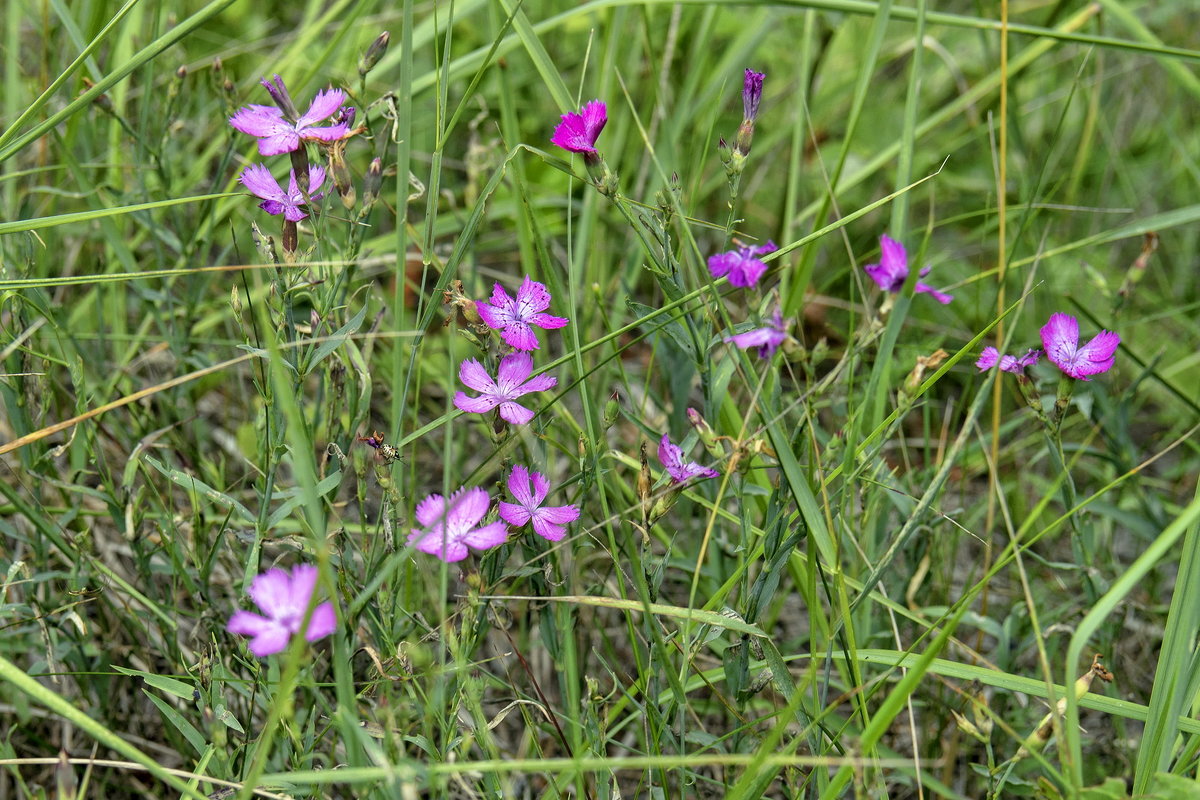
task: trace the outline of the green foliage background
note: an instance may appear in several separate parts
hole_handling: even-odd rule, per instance
[[[1005,51],[999,4],[801,0],[785,3],[531,2],[125,3],[10,2],[3,7],[0,157],[0,569],[0,795],[22,797],[250,796],[461,797],[1098,797],[1195,795],[1200,606],[1197,308],[1200,41],[1189,2],[1012,3]],[[330,190],[294,264],[255,246],[252,224],[279,243],[279,228],[236,183],[256,147],[225,122],[240,105],[269,101],[257,80],[278,73],[301,104],[326,84],[347,90],[366,130],[345,147],[358,198],[350,209]],[[454,410],[458,363],[483,351],[443,295],[458,280],[474,299],[529,274],[546,283],[571,327],[543,335],[536,363],[559,378],[531,426],[512,433]],[[416,501],[478,484],[497,497],[512,462],[539,467],[584,514],[560,547],[524,533],[497,551],[451,566],[403,548]],[[1116,369],[1076,387],[1060,438],[1043,430],[1007,376],[980,375],[970,365],[987,342],[1024,353],[1054,310],[1122,335]],[[331,640],[259,661],[223,625],[263,569],[316,562],[343,626]],[[760,290],[776,287],[796,343],[767,364],[721,342],[770,310],[772,294],[711,282],[705,259],[736,239],[780,243]],[[691,485],[657,524],[645,525],[638,449],[666,433],[723,478]],[[581,162],[548,144],[558,117],[595,97],[609,105],[600,146],[621,187],[617,199],[595,192]],[[956,299],[882,297],[863,273],[886,231]],[[752,152],[734,194],[717,150],[739,127],[743,68],[768,73]],[[1116,680],[1057,702],[1098,652]],[[711,453],[695,445],[685,410],[697,407],[720,436]],[[385,166],[381,197],[371,208],[360,181],[374,156]],[[401,457],[385,465],[357,437],[380,429]],[[357,61],[383,30],[391,47],[364,77]],[[1036,389],[1052,403],[1057,373],[1045,362],[1034,371]],[[1022,744],[1047,714],[1055,708],[1053,743]],[[948,356],[908,382],[915,366],[940,348]]]

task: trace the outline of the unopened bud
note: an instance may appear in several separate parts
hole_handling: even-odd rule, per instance
[[[605,429],[606,430],[612,427],[618,419],[620,412],[620,396],[618,392],[614,391],[606,403],[603,413],[602,422]]]
[[[956,723],[960,730],[979,741],[986,744],[989,738],[980,731],[977,726],[957,711],[951,710],[952,715]]]
[[[824,361],[828,354],[830,349],[827,339],[823,337],[812,347],[810,358],[813,365],[817,365]]]
[[[378,199],[382,181],[382,162],[380,158],[376,157],[371,161],[369,166],[363,179],[363,199],[365,208],[369,208],[374,205]]]
[[[348,210],[352,209],[356,201],[356,193],[352,181],[352,176],[344,158],[345,140],[331,142],[327,149],[329,168],[335,187],[342,201],[344,207]]]
[[[695,409],[690,407],[685,411],[689,422],[696,431],[702,444],[710,455],[716,458],[724,458],[725,452],[715,432],[700,413]]]
[[[283,222],[281,238],[282,240],[282,247],[286,258],[290,259],[298,249],[298,232],[297,225],[295,221],[285,219]]]
[[[260,82],[266,89],[283,113],[288,122],[296,123],[300,116],[281,76],[276,74],[271,82],[264,77]]]
[[[651,527],[671,509],[678,499],[680,492],[678,488],[672,487],[655,502],[648,515],[647,520],[647,528]]]
[[[379,61],[387,52],[390,38],[390,33],[386,31],[378,36],[371,44],[363,54],[359,60],[358,69],[360,76],[366,76],[376,65]]]
[[[972,720],[977,730],[986,737],[990,738],[994,725],[992,717],[987,713],[988,707],[988,699],[981,685],[976,683],[974,690],[971,694],[973,701],[971,705]]]
[[[743,105],[744,109],[743,120],[736,134],[734,145],[735,154],[739,155],[743,158],[749,154],[754,133],[756,120],[761,99],[763,82],[765,75],[746,68],[744,77],[743,98]]]
[[[231,307],[235,315],[240,315],[243,309],[242,303],[240,299],[240,294],[237,286],[235,283],[231,289],[231,295],[230,299]]]
[[[457,309],[471,328],[481,333],[485,333],[490,329],[483,321],[478,312],[478,307],[475,300],[467,296],[462,281],[456,279],[451,282],[449,287],[443,293],[443,303],[450,305]]]
[[[637,482],[637,493],[641,503],[644,521],[649,519],[651,510],[651,500],[652,478],[647,454],[646,443],[642,442],[640,453],[641,465]]]
[[[726,140],[722,137],[720,137],[718,143],[718,149],[721,161],[726,167],[727,171],[729,170],[733,155],[732,150]]]

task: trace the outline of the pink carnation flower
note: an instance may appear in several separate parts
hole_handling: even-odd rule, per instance
[[[560,124],[556,127],[550,142],[571,152],[582,153],[594,153],[598,152],[594,145],[597,139],[607,122],[606,104],[598,100],[593,100],[583,106],[581,113],[570,112],[562,115]]]
[[[318,580],[318,569],[311,565],[298,565],[289,573],[281,568],[273,568],[255,577],[248,593],[263,615],[243,610],[235,611],[226,627],[231,633],[253,637],[248,645],[251,653],[259,658],[283,651],[293,635],[299,632]],[[332,603],[327,601],[319,604],[313,609],[305,635],[306,641],[313,642],[328,635],[336,629],[336,617]]]
[[[564,538],[567,524],[579,518],[580,511],[577,505],[566,505],[554,507],[542,505],[551,487],[545,475],[535,471],[531,474],[526,466],[518,464],[513,467],[507,483],[509,491],[517,503],[499,502],[499,515],[511,525],[518,528],[530,522],[535,533],[550,541],[559,541]]]
[[[471,397],[461,391],[456,393],[453,404],[462,411],[470,413],[484,413],[498,406],[500,417],[515,425],[527,424],[534,417],[534,412],[514,400],[530,392],[549,390],[557,384],[556,378],[543,374],[530,378],[533,367],[533,360],[531,354],[522,351],[505,356],[499,365],[497,378],[493,380],[482,365],[475,359],[464,360],[460,366],[460,378],[467,387],[480,392],[479,396]]]
[[[544,329],[558,329],[568,324],[569,319],[542,313],[549,307],[551,296],[544,284],[533,280],[527,275],[517,292],[516,298],[511,298],[500,284],[496,282],[490,301],[476,301],[477,309],[482,319],[490,328],[501,330],[501,337],[511,346],[519,350],[539,350],[539,343],[531,326],[535,325]]]
[[[880,288],[887,292],[899,293],[909,274],[906,250],[900,242],[883,235],[881,239],[881,263],[864,265],[864,270]],[[942,292],[923,282],[918,281],[915,286],[915,293],[928,293],[941,304],[948,304],[953,299],[951,295]],[[920,271],[919,275],[924,278],[932,269],[927,266]]]
[[[1041,354],[1041,350],[1031,349],[1024,355],[1020,357],[1000,353],[995,347],[989,346],[983,350],[975,365],[981,372],[992,368],[998,365],[1000,370],[1016,374],[1022,374],[1026,368],[1037,363]]]
[[[422,525],[421,529],[413,528],[407,544],[423,552],[433,555],[446,562],[457,562],[466,558],[470,548],[481,551],[503,544],[508,534],[505,524],[500,520],[480,526],[480,522],[490,508],[491,500],[484,489],[476,487],[468,489],[463,487],[446,499],[441,494],[430,494],[415,509],[416,520]]]
[[[760,358],[770,358],[778,347],[787,339],[787,331],[778,305],[774,310],[769,325],[727,337],[723,341],[731,343],[743,349],[758,348]]]
[[[767,269],[767,265],[755,256],[774,252],[777,248],[773,242],[768,240],[764,245],[741,245],[736,250],[711,256],[708,260],[708,266],[714,279],[728,275],[730,284],[739,287],[748,287],[756,283]]]
[[[1089,380],[1088,376],[1105,372],[1114,365],[1116,348],[1121,340],[1118,334],[1103,330],[1083,346],[1079,346],[1079,330],[1076,318],[1064,313],[1055,313],[1040,331],[1047,359],[1070,377],[1080,380]]]
[[[253,164],[245,168],[239,177],[239,181],[252,193],[263,200],[258,206],[272,215],[283,214],[286,219],[295,222],[306,218],[307,214],[299,208],[307,202],[297,183],[295,171],[290,172],[288,191],[284,191],[266,166],[261,164]],[[312,165],[309,169],[309,198],[315,202],[324,196],[320,190],[325,180],[325,171],[321,166]]]
[[[700,477],[711,478],[719,476],[719,472],[714,469],[702,466],[692,461],[685,461],[681,447],[670,442],[668,434],[663,434],[658,450],[658,456],[673,483],[682,484],[694,477]]]
[[[340,112],[345,96],[341,90],[331,89],[318,91],[307,112],[294,121],[285,119],[283,110],[272,106],[251,104],[238,110],[229,120],[230,125],[239,131],[259,138],[259,153],[264,156],[283,154],[297,150],[303,140],[331,142],[345,138],[351,130],[346,118],[353,119],[353,114],[339,114],[339,121],[332,125],[322,127],[315,124]],[[286,94],[279,95],[280,90],[264,81],[272,95],[287,98],[287,104],[291,107]],[[282,80],[277,77],[277,81],[282,88]]]

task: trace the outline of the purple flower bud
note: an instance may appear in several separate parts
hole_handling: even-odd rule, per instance
[[[759,73],[747,68],[745,72],[743,93],[744,121],[754,122],[757,117],[762,94],[762,90],[765,73]]]
[[[390,33],[386,31],[378,36],[371,44],[360,59],[358,69],[360,76],[364,76],[370,72],[379,61],[386,53],[389,45],[390,37]]]
[[[264,78],[259,82],[264,86],[289,122],[295,122],[300,116],[281,77],[276,73],[272,82]]]

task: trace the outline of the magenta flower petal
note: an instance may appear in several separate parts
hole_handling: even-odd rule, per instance
[[[293,170],[289,178],[289,191],[285,193],[265,165],[251,164],[239,175],[239,181],[254,194],[264,200],[259,207],[273,215],[283,214],[287,220],[296,221],[303,219],[308,215],[299,207],[306,205],[307,201],[299,190]],[[315,201],[321,198],[323,194],[320,189],[325,179],[325,171],[321,166],[310,166],[309,177],[309,197]]]
[[[571,152],[584,153],[597,153],[594,144],[607,122],[606,105],[603,101],[595,100],[584,105],[581,113],[569,112],[561,116],[561,121],[552,135],[551,143]]]
[[[259,658],[282,651],[286,647],[292,636],[300,631],[304,616],[316,588],[318,572],[315,566],[298,564],[290,573],[280,568],[273,568],[257,576],[252,582],[248,593],[263,615],[242,611],[234,612],[226,627],[232,633],[251,636],[250,651]],[[326,601],[315,606],[304,636],[310,642],[328,635],[336,629],[336,617],[332,603]]]
[[[541,508],[539,513],[532,518],[532,528],[536,534],[550,541],[560,541],[565,537],[567,530],[566,526],[579,518],[580,512],[578,508],[573,506]]]
[[[743,94],[744,120],[752,122],[756,120],[761,99],[765,74],[745,68]]]
[[[251,164],[245,168],[239,176],[239,181],[252,193],[261,198],[274,200],[280,202],[286,199],[286,195],[268,168],[262,164]]]
[[[1000,370],[1016,374],[1024,374],[1024,369],[1037,363],[1041,354],[1040,350],[1032,349],[1028,350],[1026,354],[1020,357],[999,353],[995,347],[989,346],[984,349],[974,365],[982,372],[997,366]]]
[[[249,611],[238,610],[231,617],[227,624],[227,630],[235,634],[249,636],[258,636],[265,632],[272,631],[279,627],[275,621]]]
[[[508,529],[503,521],[497,521],[470,531],[463,536],[462,542],[475,550],[486,550],[503,544],[508,538]]]
[[[501,401],[493,394],[486,394],[476,397],[472,397],[461,391],[456,392],[453,402],[455,406],[462,411],[469,413],[486,413],[496,407]]]
[[[1040,350],[1030,348],[1025,355],[1015,359],[1015,364],[1022,369],[1036,364],[1042,354]]]
[[[980,356],[974,364],[980,371],[985,371],[995,366],[999,358],[999,351],[993,346],[989,346],[984,348]]]
[[[503,543],[507,537],[507,527],[499,521],[480,526],[480,522],[490,506],[491,500],[482,488],[461,488],[445,500],[440,494],[431,494],[417,506],[416,516],[423,529],[413,529],[408,541],[411,546],[449,562],[457,562],[467,557],[469,549],[486,550]]]
[[[443,496],[439,494],[431,494],[419,503],[414,511],[414,515],[418,523],[424,527],[429,528],[439,521],[445,512],[445,504]]]
[[[1082,347],[1078,346],[1079,335],[1078,322],[1074,317],[1061,312],[1053,314],[1041,331],[1046,357],[1068,376],[1080,380],[1089,380],[1088,376],[1105,372],[1114,365],[1116,349],[1121,339],[1116,333],[1103,330]]]
[[[541,483],[535,490],[531,474],[526,466],[519,464],[513,466],[507,482],[507,488],[514,498],[524,506],[537,506],[544,497],[548,489],[548,485],[539,473],[533,473],[542,479]]]
[[[518,425],[524,425],[529,423],[534,417],[534,412],[530,409],[514,401],[506,401],[500,403],[498,412],[500,417],[511,424]]]
[[[238,131],[257,137],[266,137],[275,135],[281,131],[291,129],[283,119],[281,110],[272,106],[252,104],[238,110],[229,120],[230,125]]]
[[[533,358],[528,352],[516,352],[505,357],[501,360],[498,370],[497,383],[502,387],[517,386],[528,378],[533,368]]]
[[[495,388],[495,383],[481,363],[474,359],[466,359],[461,363],[459,373],[460,380],[468,387],[477,391],[488,391]]]
[[[313,611],[308,629],[305,635],[307,640],[312,642],[331,634],[336,630],[336,617],[332,603],[327,601],[317,605]]]
[[[714,469],[702,466],[695,462],[685,460],[681,447],[670,442],[668,434],[663,434],[658,450],[658,456],[673,483],[682,484],[694,477],[704,477],[711,478],[716,477],[720,474]]]
[[[938,302],[944,305],[952,302],[953,296],[936,289],[922,282],[918,281],[914,288],[914,293],[928,293]]]
[[[331,116],[338,111],[344,102],[345,96],[341,90],[335,89],[318,91],[305,114],[297,122],[297,129],[304,129]]]
[[[542,373],[529,379],[522,384],[521,389],[522,394],[535,391],[545,391],[555,387],[557,384],[557,378],[546,373]]]
[[[499,502],[499,513],[500,517],[513,526],[518,528],[521,527],[530,521],[531,517],[530,513],[522,503]]]

